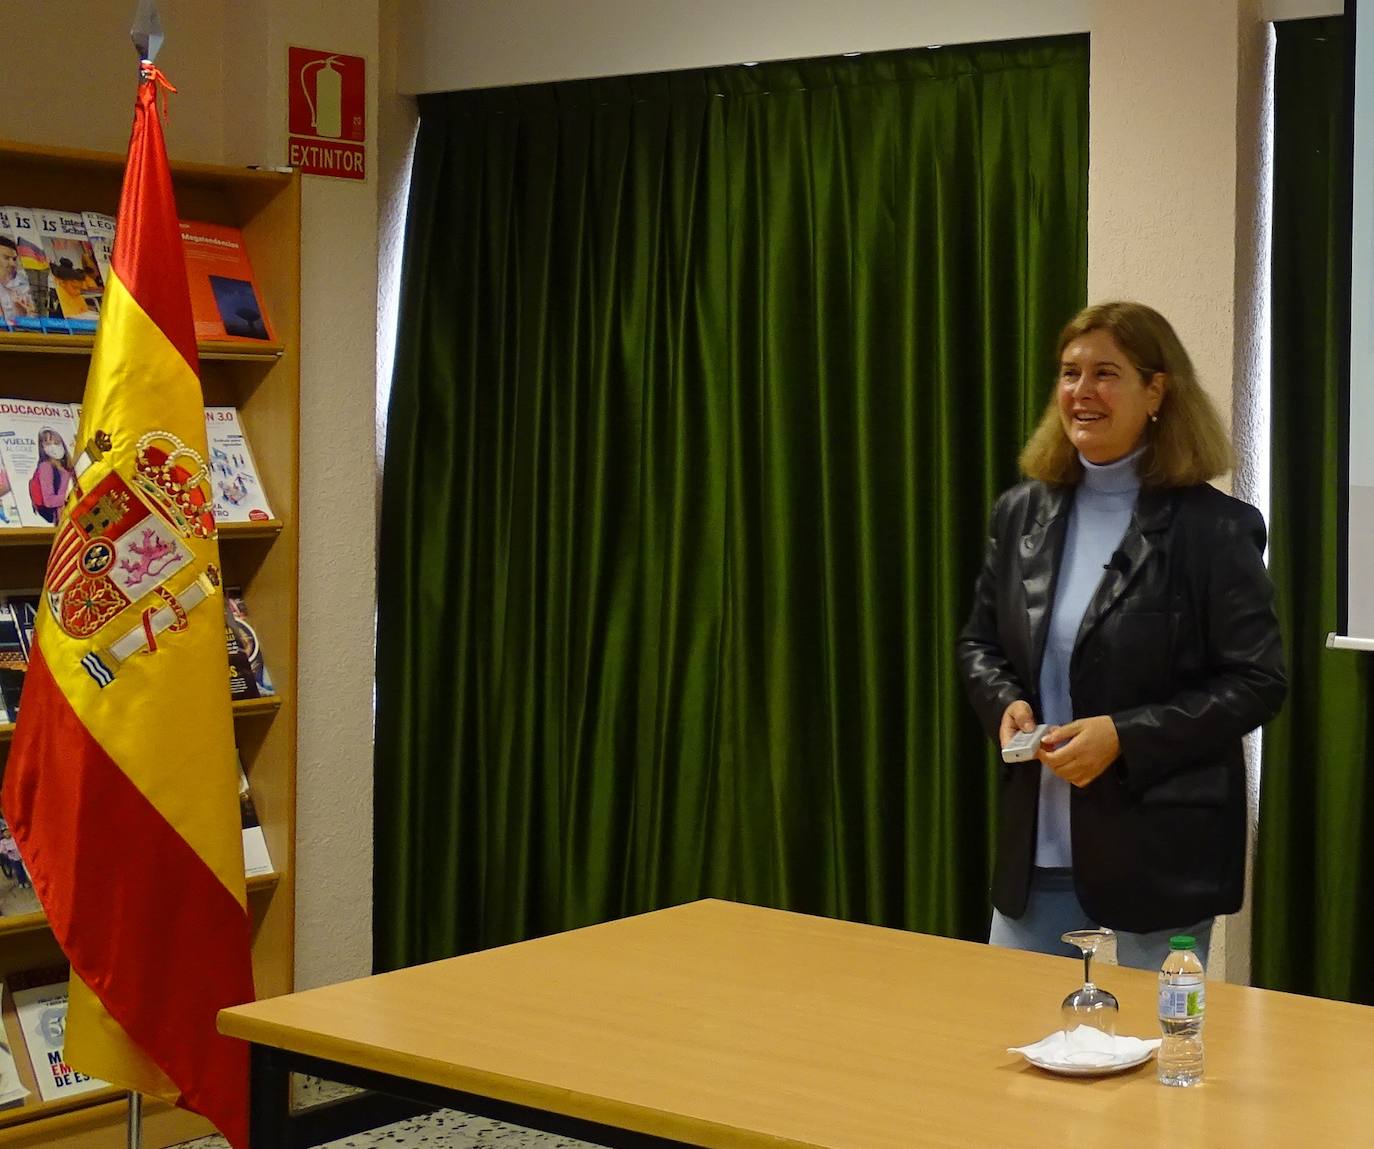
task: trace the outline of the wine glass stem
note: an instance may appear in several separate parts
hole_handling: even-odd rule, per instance
[[[1090,968],[1093,955],[1093,951],[1085,949],[1083,952],[1084,964],[1084,980],[1086,985],[1091,986],[1092,982]]]

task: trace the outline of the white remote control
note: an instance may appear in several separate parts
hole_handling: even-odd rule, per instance
[[[1048,729],[1048,724],[1040,724],[1031,732],[1019,731],[1001,751],[1003,761],[1007,763],[1016,763],[1030,761],[1035,758],[1042,739]]]

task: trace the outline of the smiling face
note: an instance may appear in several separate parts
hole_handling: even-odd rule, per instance
[[[1164,397],[1165,377],[1162,373],[1142,376],[1106,329],[1093,329],[1071,340],[1062,350],[1057,399],[1060,418],[1066,436],[1083,457],[1096,465],[1113,462],[1132,452],[1141,441],[1151,414],[1157,413]]]

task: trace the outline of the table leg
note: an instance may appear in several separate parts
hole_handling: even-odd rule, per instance
[[[270,1046],[252,1044],[250,1057],[250,1149],[286,1149],[290,1144],[289,1071]]]

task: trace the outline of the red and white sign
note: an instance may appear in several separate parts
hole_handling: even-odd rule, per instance
[[[290,46],[288,52],[289,163],[305,173],[360,180],[365,178],[365,58]]]

